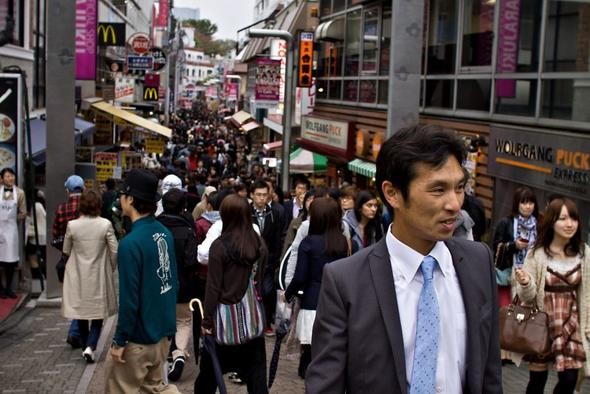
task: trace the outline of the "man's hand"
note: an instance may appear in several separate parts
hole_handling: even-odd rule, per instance
[[[523,286],[525,286],[529,284],[530,280],[530,276],[527,272],[522,269],[518,268],[519,269],[515,269],[515,277],[519,284]]]
[[[110,351],[113,358],[115,362],[121,363],[125,363],[126,362],[123,358],[124,350],[125,352],[125,348],[124,346],[122,347],[111,347]]]
[[[208,329],[204,327],[200,328],[202,329],[202,335],[204,336],[209,335],[213,335],[212,329]]]

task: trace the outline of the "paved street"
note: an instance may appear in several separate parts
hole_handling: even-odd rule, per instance
[[[103,334],[98,348],[99,362],[87,365],[81,356],[81,350],[72,350],[65,342],[69,322],[61,317],[60,308],[34,307],[35,302],[31,302],[0,325],[0,394],[15,393],[41,393],[45,394],[72,393],[87,393],[96,394],[104,392],[104,360],[106,347],[114,326],[114,318],[105,322],[105,331],[109,330],[109,335]],[[282,353],[276,380],[271,392],[285,394],[304,393],[303,381],[297,377],[297,361],[286,359]],[[528,373],[524,367],[507,366],[503,368],[504,393],[509,394],[524,394]],[[177,385],[182,393],[192,393],[193,384],[198,372],[193,360],[189,360],[181,381]],[[227,381],[228,393],[241,394],[247,392],[245,386],[239,386]],[[555,374],[552,373],[545,393],[550,393],[555,383]],[[274,343],[273,339],[267,342],[267,352],[269,359]],[[590,393],[590,384],[586,382],[581,393]]]

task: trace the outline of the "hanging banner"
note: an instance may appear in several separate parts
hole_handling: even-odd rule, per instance
[[[110,178],[113,178],[113,173],[115,168],[118,164],[118,153],[100,152],[95,154],[96,176],[96,181],[103,182]]]
[[[500,18],[498,40],[498,46],[497,73],[513,73],[517,71],[519,45],[520,7],[520,0],[507,0],[500,2]],[[514,98],[516,95],[516,80],[504,79],[496,79],[496,97]]]
[[[131,103],[134,101],[135,85],[135,79],[131,78],[115,78],[115,100],[126,103]]]
[[[76,0],[75,33],[75,48],[76,80],[96,80],[96,59],[97,37],[97,0]]]
[[[286,41],[281,39],[273,39],[271,42],[271,46],[270,51],[271,59],[280,60],[280,67],[279,96],[279,109],[278,113],[282,114],[285,92],[286,70],[286,64],[288,49]]]
[[[228,101],[237,101],[238,97],[238,84],[236,83],[232,83],[226,82],[224,89],[225,99]]]
[[[260,58],[256,60],[257,67],[256,74],[255,96],[256,102],[258,108],[268,108],[277,106],[279,102],[280,96],[281,76],[280,78],[281,62],[282,61],[265,58]]]
[[[20,162],[23,155],[20,153],[21,139],[21,121],[19,108],[21,108],[21,90],[20,75],[14,74],[0,74],[0,170],[7,167],[12,169],[17,173],[18,179],[21,179],[22,166]]]

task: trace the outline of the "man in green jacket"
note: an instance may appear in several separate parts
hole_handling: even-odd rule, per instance
[[[158,185],[158,178],[147,170],[132,170],[127,177],[119,194],[123,214],[129,217],[133,223],[131,232],[120,241],[118,252],[119,287],[119,311],[117,325],[106,367],[107,384],[106,389],[107,393],[151,392],[178,393],[177,387],[163,383],[163,370],[170,343],[170,338],[175,334],[176,326],[175,310],[178,288],[178,281],[173,237],[169,231],[155,219],[154,214],[160,196],[157,191]]]

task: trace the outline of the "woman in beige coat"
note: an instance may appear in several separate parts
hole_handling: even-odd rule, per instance
[[[62,312],[65,317],[78,320],[83,351],[83,356],[89,364],[94,361],[94,352],[96,348],[102,327],[103,319],[115,314],[117,310],[117,302],[115,288],[114,274],[116,267],[118,245],[113,228],[109,220],[99,217],[102,205],[100,195],[93,191],[86,191],[81,195],[79,208],[80,218],[68,222],[63,247],[63,253],[69,256],[66,266],[63,287],[63,295]]]
[[[527,254],[523,269],[515,269],[515,276],[518,283],[517,292],[522,301],[529,305],[534,304],[548,314],[549,333],[551,344],[551,360],[558,373],[558,381],[554,393],[573,393],[579,373],[590,376],[590,248],[582,241],[578,210],[574,202],[566,198],[557,198],[550,203],[543,215],[534,248]],[[529,367],[531,373],[526,393],[543,393],[548,374],[547,358],[543,359],[532,359]]]

